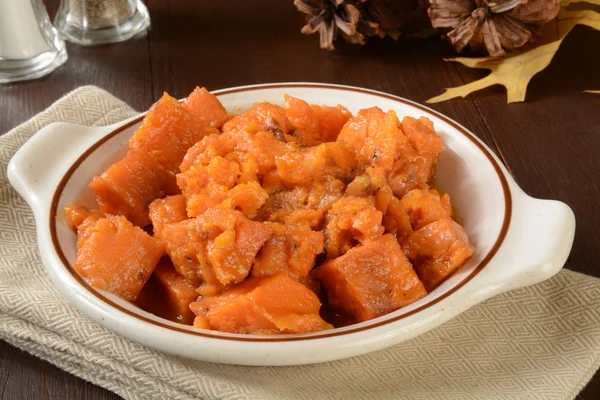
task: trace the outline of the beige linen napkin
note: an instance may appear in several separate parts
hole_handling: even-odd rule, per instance
[[[8,162],[17,149],[40,128],[54,121],[63,121],[92,125],[106,125],[133,115],[135,111],[108,93],[96,87],[82,87],[62,98],[47,110],[0,138],[0,338],[61,368],[129,399],[354,399],[573,399],[600,366],[600,280],[565,270],[546,282],[498,296],[471,309],[436,329],[407,342],[372,354],[324,364],[293,367],[246,367],[197,362],[153,351],[110,332],[87,319],[63,299],[44,270],[38,254],[34,220],[28,206],[8,184],[6,170]]]

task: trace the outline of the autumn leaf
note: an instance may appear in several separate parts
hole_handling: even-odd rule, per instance
[[[576,25],[586,25],[600,31],[600,13],[590,10],[581,10],[571,11],[564,8],[570,4],[584,2],[600,6],[600,0],[571,0],[564,3],[553,26],[546,30],[541,42],[538,46],[519,53],[499,58],[486,57],[478,58],[459,57],[445,60],[460,63],[470,68],[489,69],[492,73],[481,79],[458,87],[446,89],[445,93],[428,100],[427,103],[436,103],[458,97],[464,97],[476,91],[498,84],[503,85],[507,91],[507,103],[524,101],[528,84],[534,75],[546,68],[549,64],[566,36]]]

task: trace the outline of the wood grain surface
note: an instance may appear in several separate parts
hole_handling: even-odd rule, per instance
[[[173,1],[147,0],[152,22],[150,31],[122,44],[89,48],[68,44],[68,63],[49,76],[35,81],[0,86],[0,133],[7,131],[43,110],[60,97],[78,86],[92,84],[102,87],[139,110],[147,109],[165,91],[176,97],[185,97],[196,84],[215,89],[256,83],[306,81],[346,84],[379,90],[420,102],[439,94],[446,87],[454,86],[485,76],[486,72],[444,62],[442,58],[454,55],[452,49],[440,39],[371,40],[365,48],[340,44],[333,53],[319,50],[317,37],[299,34],[303,19],[290,0],[258,0],[242,2],[183,0]],[[434,109],[458,121],[480,137],[500,156],[519,184],[531,196],[563,200],[574,210],[577,220],[575,244],[565,268],[600,277],[600,141],[600,95],[581,93],[587,89],[600,90],[600,33],[579,26],[565,41],[552,64],[531,81],[526,103],[507,105],[504,88],[494,87],[466,98],[433,105]],[[116,395],[82,380],[0,341],[0,399],[117,399]],[[600,373],[595,376],[578,398],[592,400],[600,398]],[[58,7],[58,0],[45,0],[49,12],[52,16]]]

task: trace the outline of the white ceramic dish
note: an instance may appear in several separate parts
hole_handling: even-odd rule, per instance
[[[206,361],[250,365],[287,365],[323,362],[362,354],[387,347],[414,337],[439,325],[476,304],[499,293],[545,280],[561,269],[570,251],[574,237],[575,221],[572,211],[562,202],[532,199],[520,189],[495,155],[482,142],[460,125],[432,110],[404,99],[371,90],[342,86],[305,83],[290,83],[239,87],[215,92],[229,112],[237,113],[262,100],[281,104],[286,93],[312,103],[333,105],[342,104],[353,112],[372,106],[395,110],[400,118],[406,115],[429,117],[444,140],[446,149],[439,163],[438,180],[439,187],[450,194],[461,221],[476,249],[475,255],[458,271],[423,299],[388,315],[356,325],[318,333],[269,337],[228,334],[192,328],[156,317],[109,293],[99,291],[86,284],[73,269],[76,236],[61,220],[61,209],[78,198],[94,205],[94,198],[87,186],[92,176],[99,173],[125,154],[128,140],[139,125],[143,115],[107,127],[86,127],[64,123],[51,124],[37,133],[13,156],[8,171],[10,182],[34,210],[41,257],[51,277],[64,296],[91,319],[128,338],[161,351]]]

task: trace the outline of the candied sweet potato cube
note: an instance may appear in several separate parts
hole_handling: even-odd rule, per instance
[[[254,217],[259,209],[261,208],[268,198],[268,193],[261,186],[258,182],[248,182],[250,183],[239,184],[235,186],[227,192],[227,198],[218,206],[222,208],[229,208],[239,210],[247,217]]]
[[[322,299],[323,292],[320,281],[315,278],[312,273],[309,273],[308,275],[301,277],[297,277],[296,280],[305,286]]]
[[[437,165],[438,158],[444,150],[443,145],[443,139],[434,132],[432,121],[425,117],[417,119],[408,116],[403,118],[401,125],[402,127],[402,131],[415,151],[421,156],[433,159],[433,166]]]
[[[278,222],[290,228],[309,228],[316,231],[322,230],[324,226],[327,209],[325,208],[321,208],[319,209],[299,209],[292,211],[282,211],[270,213],[269,218],[270,222]]]
[[[290,122],[297,130],[292,134],[298,139],[298,143],[303,146],[313,146],[327,142],[334,142],[344,125],[352,115],[346,108],[340,105],[333,107],[309,104],[303,100],[285,95],[285,112],[287,117]]]
[[[104,217],[104,213],[99,210],[92,209],[91,211],[87,206],[80,203],[74,203],[67,206],[64,209],[66,220],[67,225],[72,229],[76,231],[81,224],[89,217],[92,217],[96,219]]]
[[[240,169],[238,163],[226,159],[218,155],[206,165],[198,164],[194,165],[184,172],[177,175],[177,182],[182,189],[186,199],[188,215],[193,217],[200,215],[210,208],[218,205],[227,199],[228,192],[235,184],[239,175]]]
[[[401,206],[400,201],[393,193],[384,176],[381,176],[379,169],[374,169],[367,168],[367,174],[359,176],[349,185],[346,191],[347,194],[356,193],[364,196],[367,195],[373,196],[372,200],[376,209],[383,213],[382,224],[385,229],[385,233],[391,233],[401,241],[412,233],[412,229],[409,216]]]
[[[154,271],[154,274],[161,286],[163,292],[166,296],[166,302],[172,316],[179,322],[185,324],[193,324],[194,315],[189,306],[193,302],[197,300],[198,296],[195,285],[192,284],[176,271],[174,270],[173,265],[169,262],[162,259]]]
[[[166,251],[170,258],[176,271],[190,282],[194,284],[199,284],[202,277],[202,267],[198,258],[198,254],[204,254],[206,250],[207,239],[202,229],[201,222],[194,218],[174,223],[164,224],[160,230],[156,233],[159,238],[165,241],[166,245]]]
[[[233,151],[228,154],[225,157],[227,160],[235,162],[240,166],[240,169],[237,181],[238,184],[248,183],[258,181],[258,178],[260,170],[257,159],[253,154],[242,151]],[[264,184],[264,177],[263,179],[263,186]]]
[[[289,187],[296,185],[301,185],[308,186],[315,176],[321,176],[326,167],[325,148],[322,146],[315,146],[317,147],[308,148],[286,154],[281,157],[278,157],[275,163],[278,175],[282,182]]]
[[[206,124],[213,127],[218,128],[228,119],[227,111],[217,98],[207,90],[203,88],[196,87],[192,93],[183,101],[182,105],[185,110]]]
[[[416,119],[411,117],[405,117],[402,122],[402,131],[406,137],[413,151],[406,153],[401,157],[397,157],[394,162],[388,177],[388,182],[394,193],[397,197],[401,197],[411,190],[416,189],[425,189],[435,176],[438,162],[441,155],[444,150],[443,145],[443,139],[434,132],[433,125],[427,118]]]
[[[181,195],[176,195],[172,196],[168,196],[164,198],[154,200],[149,206],[149,215],[153,228],[154,234],[159,236],[164,225],[167,224],[178,222],[188,219],[186,208],[185,196]]]
[[[327,168],[323,172],[339,177],[339,179],[349,179],[354,177],[355,171],[359,165],[355,156],[355,155],[350,146],[344,143],[333,142],[329,142],[321,145],[325,150],[326,164]]]
[[[400,204],[400,200],[394,196],[388,202],[386,211],[383,217],[382,223],[385,228],[385,233],[390,233],[397,237],[398,240],[402,240],[411,235],[412,233],[412,227],[410,222],[410,218]]]
[[[278,273],[284,273],[294,277],[306,277],[314,265],[316,256],[324,251],[324,237],[322,232],[317,232],[306,229],[290,229],[280,224],[274,223],[270,223],[273,232],[256,257],[251,271],[251,275],[256,276],[267,276],[274,275]]]
[[[226,133],[223,135],[229,137],[234,137],[236,141],[235,151],[242,153],[248,153],[253,156],[258,168],[258,174],[263,176],[275,168],[277,159],[290,152],[293,148],[289,145],[278,139],[271,133],[261,131],[254,133],[243,131],[240,132]]]
[[[201,140],[188,149],[180,165],[180,171],[185,172],[194,165],[208,165],[215,157],[219,156],[224,157],[235,149],[235,138],[224,135],[216,134],[211,134],[206,136]]]
[[[263,279],[259,285],[248,294],[248,298],[252,300],[257,306],[266,310],[270,313],[272,317],[286,317],[291,314],[318,314],[321,306],[319,299],[310,291],[304,286],[284,275],[280,274],[271,277]]]
[[[334,259],[344,254],[359,243],[354,239],[351,231],[346,229],[341,229],[337,224],[335,217],[327,215],[326,219],[327,223],[324,232],[326,255],[328,260]]]
[[[129,145],[130,149],[146,153],[167,170],[173,173],[179,172],[179,167],[188,149],[207,135],[218,134],[218,131],[187,111],[177,100],[165,93],[161,99],[152,106],[146,115],[141,125],[130,140]]]
[[[311,184],[306,201],[306,206],[313,209],[330,208],[336,202],[343,198],[345,186],[343,182],[331,176],[327,176],[315,179]]]
[[[191,309],[197,316],[193,326],[233,333],[256,334],[305,333],[333,328],[319,317],[320,303],[318,297],[310,290],[302,284],[282,274],[262,278],[252,277],[241,283],[233,286],[220,295],[203,297],[190,305]]]
[[[332,259],[342,255],[359,242],[363,243],[368,241],[383,234],[385,229],[382,224],[383,213],[375,208],[372,197],[367,197],[347,196],[332,205],[327,217],[328,222],[325,231],[325,239],[327,258]]]
[[[239,164],[228,160],[220,156],[215,156],[207,165],[197,164],[192,166],[184,172],[177,175],[177,185],[181,188],[184,195],[188,198],[196,192],[205,188],[208,183],[215,183],[224,186],[228,189],[232,188],[235,184],[239,175],[240,169]]]
[[[412,189],[426,189],[434,177],[436,172],[432,158],[428,158],[416,155],[398,159],[394,163],[388,177],[388,183],[396,197],[401,198]]]
[[[169,194],[176,194],[180,191],[175,184],[174,176],[166,170],[153,159],[142,152],[136,151],[130,151],[123,159],[112,165],[99,176],[95,176],[89,186],[95,192],[100,209],[106,214],[123,215],[133,223],[142,227],[151,222],[148,215],[148,206],[154,200]]]
[[[186,198],[188,216],[199,216],[209,208],[217,206],[223,208],[240,209],[246,216],[253,217],[262,206],[268,198],[268,194],[257,181],[252,181],[236,185],[240,172],[240,167],[236,162],[230,161],[218,156],[211,161],[208,166],[194,165],[185,172],[178,175],[177,180]]]
[[[408,256],[413,262],[414,268],[428,291],[434,288],[462,265],[473,255],[474,249],[462,227],[450,218],[446,217],[431,223],[414,232],[404,244],[404,248]]]
[[[451,217],[451,212],[450,197],[445,193],[442,197],[436,191],[430,190],[422,190],[416,189],[409,192],[399,201],[402,208],[410,218],[412,229],[417,230],[433,222],[447,217]]]
[[[380,167],[387,171],[391,168],[396,156],[397,138],[401,133],[398,127],[398,120],[395,112],[391,111],[385,113],[377,107],[360,110],[358,115],[348,120],[342,129],[337,139],[338,142],[344,143],[350,146],[354,149],[359,165],[365,166]]]
[[[394,311],[424,297],[427,293],[395,238],[390,234],[386,234],[363,245],[351,249],[344,255],[326,263],[316,269],[315,276],[320,280],[326,291],[330,306],[335,309],[339,309],[352,315],[359,321],[365,321]]]
[[[348,196],[333,204],[329,214],[336,217],[336,222],[339,228],[345,230],[352,230],[356,240],[363,242],[382,235],[384,230],[381,224],[382,218],[382,213],[376,209],[373,203],[373,198],[368,198],[352,196]]]
[[[216,207],[226,200],[229,189],[225,186],[213,182],[209,182],[204,188],[198,188],[192,193],[188,193],[186,201],[187,207],[187,212],[190,217],[200,216],[210,208]]]
[[[78,238],[75,268],[84,279],[94,287],[111,292],[127,300],[134,301],[155,268],[159,260],[165,253],[165,246],[161,241],[154,238],[138,227],[133,226],[125,217],[109,215],[94,221],[89,219],[82,233]]]
[[[290,187],[296,185],[304,185],[309,186],[315,178],[330,175],[338,179],[347,180],[351,180],[353,171],[357,166],[356,159],[350,150],[344,144],[336,143],[326,143],[317,146],[290,151],[276,158],[275,163],[278,175],[283,183]]]
[[[266,102],[262,102],[255,105],[240,115],[234,117],[225,123],[222,128],[222,132],[245,131],[253,133],[260,132],[269,132],[275,137],[279,139],[283,139],[285,134],[289,133],[293,127],[286,117],[285,111],[282,107]]]
[[[209,210],[200,217],[204,224],[204,230],[207,231],[212,228],[217,228],[221,232],[208,244],[208,259],[219,282],[224,285],[240,282],[249,274],[251,267],[258,252],[271,234],[271,228],[266,224],[250,220],[238,211],[227,209],[214,208]]]
[[[220,286],[240,282],[245,279],[248,275],[257,253],[271,234],[271,228],[266,224],[249,220],[241,212],[231,209],[211,208],[198,217],[177,223],[164,225],[159,237],[167,242],[166,250],[174,264],[175,269],[189,281],[196,283],[199,277],[208,285],[215,285],[214,290]]]

